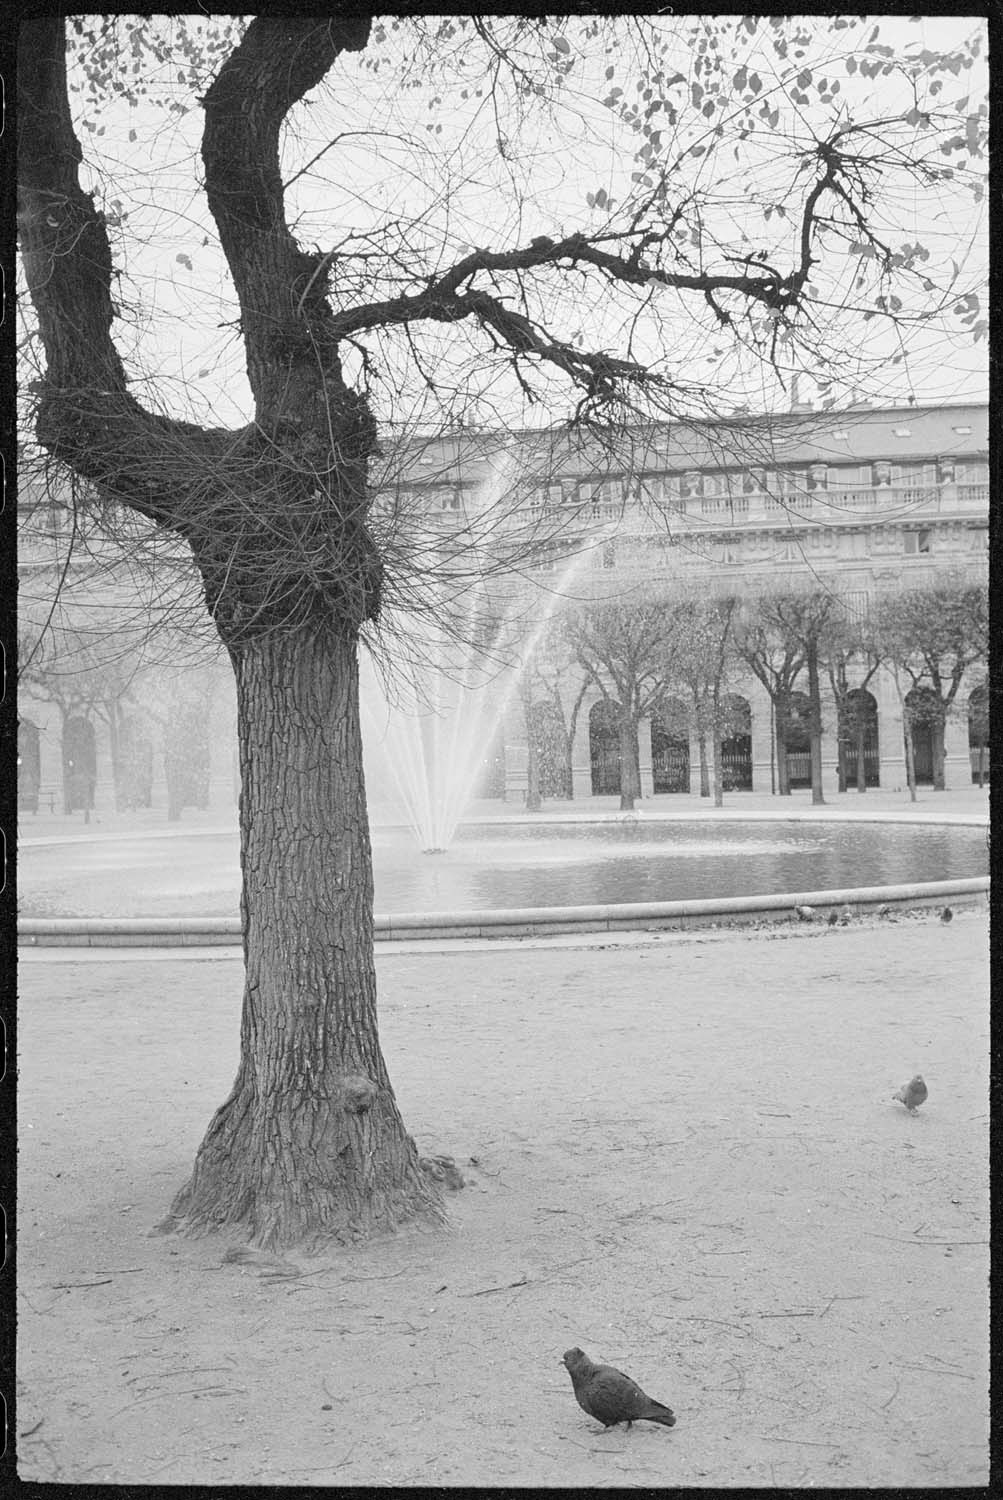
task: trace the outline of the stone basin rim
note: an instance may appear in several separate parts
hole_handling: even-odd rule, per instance
[[[447,912],[374,914],[375,940],[497,935],[525,935],[665,926],[699,926],[721,919],[742,922],[759,916],[798,920],[797,907],[812,907],[820,917],[844,906],[859,911],[883,905],[905,907],[955,902],[967,905],[989,892],[989,875],[934,882],[666,902],[629,903],[560,907],[508,908]],[[240,917],[22,918],[18,924],[18,942],[30,946],[53,944],[104,946],[137,943],[156,946],[232,944],[243,937]]]

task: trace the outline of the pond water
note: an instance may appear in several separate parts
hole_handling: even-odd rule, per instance
[[[378,829],[373,833],[375,908],[378,913],[433,912],[678,900],[926,882],[987,875],[988,855],[984,830],[977,827],[807,822],[657,822],[641,820],[592,824],[490,824],[461,826],[449,851],[432,855],[419,853],[405,830]],[[239,860],[236,834],[180,834],[164,837],[107,839],[22,847],[18,864],[19,910],[23,916],[237,916],[239,911]]]

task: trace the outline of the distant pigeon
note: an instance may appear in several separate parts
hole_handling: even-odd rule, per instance
[[[910,1112],[914,1112],[928,1097],[927,1087],[921,1075],[917,1074],[893,1096],[893,1101],[902,1102]]]
[[[943,909],[940,916],[941,922],[946,924],[952,921],[953,917],[953,910],[948,906]]]
[[[887,903],[881,905],[878,909],[877,916],[884,918],[889,918],[892,914],[892,907]]]
[[[845,905],[842,909],[839,915],[839,918],[841,925],[849,925],[852,917],[852,911],[849,905]]]
[[[835,910],[831,910],[827,919],[828,925],[836,925],[839,920],[838,914]]]
[[[816,916],[815,909],[807,905],[802,905],[795,908],[798,919],[805,922],[809,922],[814,921]]]

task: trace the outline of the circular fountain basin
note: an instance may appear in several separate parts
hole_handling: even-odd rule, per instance
[[[771,906],[791,905],[787,893],[847,892],[895,887],[936,889],[932,883],[966,881],[981,891],[989,868],[984,828],[946,825],[766,820],[721,823],[704,819],[695,822],[615,821],[583,824],[501,823],[462,825],[450,849],[423,856],[406,829],[375,829],[373,836],[377,929],[388,933],[408,927],[401,918],[382,913],[405,913],[420,926],[449,925],[430,914],[493,914],[508,912],[529,924],[535,911],[551,921],[555,910],[602,911],[643,919],[653,908],[681,902],[739,910],[752,898]],[[53,919],[103,919],[102,927],[132,919],[175,919],[181,930],[229,933],[231,943],[239,938],[239,863],[237,834],[173,833],[168,837],[112,837],[23,846],[19,859],[19,907],[23,934],[42,933]]]

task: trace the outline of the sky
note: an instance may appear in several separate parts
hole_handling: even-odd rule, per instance
[[[386,36],[380,68],[372,69],[373,51],[343,59],[290,119],[283,150],[288,222],[305,248],[341,249],[357,301],[416,289],[415,272],[440,270],[477,245],[514,249],[537,236],[617,228],[632,192],[639,138],[604,101],[610,89],[635,83],[622,57],[583,35],[584,20],[572,20],[543,39],[539,52],[568,66],[555,110],[506,89],[477,92],[469,38],[440,74],[403,31]],[[241,426],[251,415],[234,294],[201,187],[201,112],[190,88],[172,82],[167,65],[143,69],[175,105],[174,113],[147,99],[73,100],[89,180],[109,218],[122,318],[115,331],[141,398],[178,416],[224,426]],[[534,309],[562,336],[579,335],[585,346],[621,351],[628,333],[637,354],[713,387],[720,410],[784,404],[790,395],[759,362],[740,358],[705,313],[671,292],[653,290],[639,319],[634,305],[552,277],[541,279]],[[851,342],[877,369],[845,371],[820,391],[802,370],[800,399],[845,401],[858,388],[888,400],[947,401],[985,397],[987,345],[914,324],[908,352],[880,319],[857,322]],[[786,117],[773,138],[768,129],[737,147],[685,158],[671,179],[675,191],[714,196],[706,222],[737,244],[747,231],[757,249],[769,243],[790,262],[792,227],[777,211],[763,219],[762,204],[791,202],[800,185],[779,149]],[[959,269],[957,288],[979,284],[987,256],[986,221],[968,197],[946,180],[921,191],[888,175],[881,210],[892,244],[921,240],[930,253],[929,276],[941,288],[952,259]],[[480,419],[518,420],[514,390],[483,368],[483,339],[464,324],[419,331],[421,347],[444,385],[478,390]],[[899,53],[953,49],[981,23],[974,17],[922,17],[915,21],[876,17],[880,41]],[[842,35],[824,37],[828,71],[840,80],[842,109],[909,107],[908,87],[898,73],[867,83],[845,71]],[[420,386],[396,342],[375,338],[368,341],[397,397],[378,395],[381,416],[409,418],[421,408]],[[699,75],[696,44],[684,38],[666,54],[688,99]],[[753,37],[739,62],[769,78],[777,60]],[[376,239],[392,243],[409,276],[390,284],[384,254],[373,260]],[[750,202],[739,167],[758,151],[762,203]],[[829,112],[811,99],[791,122],[804,138]],[[971,74],[947,79],[940,103],[974,92]],[[844,255],[833,259],[832,287],[851,272]],[[589,207],[588,194],[606,193],[607,206]]]

